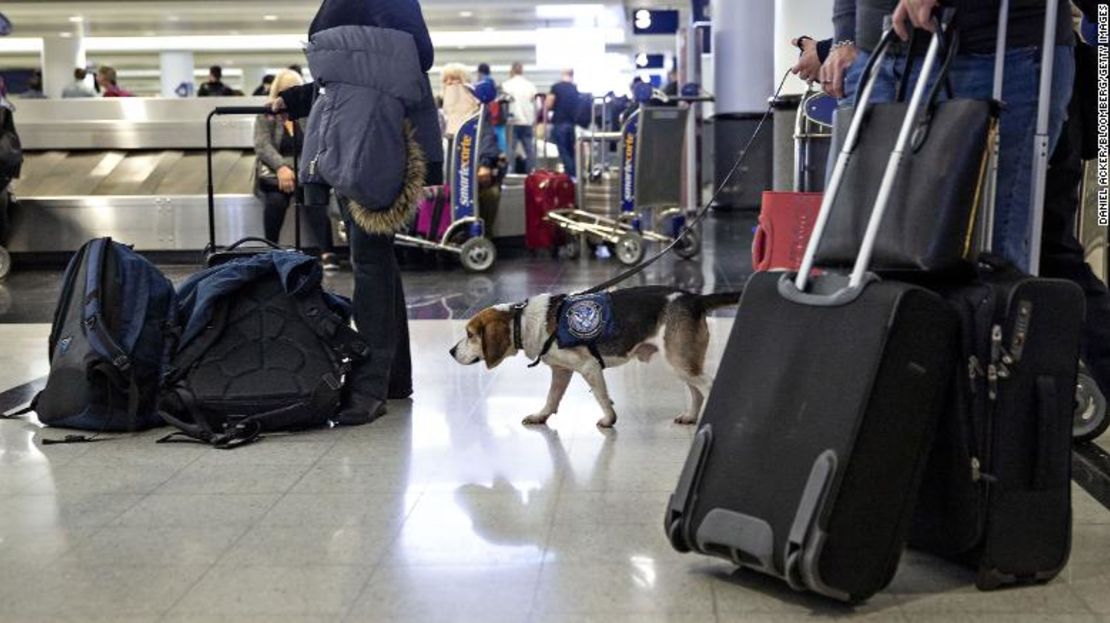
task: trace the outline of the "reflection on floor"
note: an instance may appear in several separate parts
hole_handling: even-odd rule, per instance
[[[466,318],[488,305],[509,301],[513,302],[545,292],[571,292],[585,289],[613,277],[624,268],[614,259],[601,260],[585,258],[574,261],[554,261],[548,253],[529,254],[520,251],[499,262],[490,273],[477,275],[466,273],[459,267],[457,259],[404,248],[401,253],[405,268],[404,281],[411,319]],[[626,285],[671,285],[685,290],[706,292],[736,290],[746,282],[751,270],[750,252],[754,218],[745,214],[727,214],[712,218],[704,226],[705,252],[693,262],[666,258],[631,280]],[[12,274],[0,284],[0,323],[50,323],[60,287],[61,268],[26,268],[17,264]],[[349,296],[353,293],[352,273],[347,270],[327,276],[326,287]],[[164,270],[171,279],[181,281],[195,270],[196,266],[165,266]]]
[[[42,445],[60,434],[25,422],[0,422],[0,621],[387,621],[442,622],[553,621],[780,621],[864,617],[879,621],[1100,621],[1110,616],[1110,514],[1076,488],[1074,557],[1062,577],[1046,586],[986,594],[974,590],[969,573],[921,554],[907,554],[892,588],[856,610],[793,594],[777,583],[719,561],[673,552],[663,535],[662,516],[694,432],[671,421],[684,405],[685,393],[662,364],[633,364],[606,372],[621,421],[611,433],[596,429],[597,406],[584,382],[577,378],[549,428],[524,428],[519,420],[542,404],[549,375],[516,358],[494,371],[455,365],[446,352],[463,328],[460,321],[413,321],[417,393],[412,400],[392,403],[389,416],[370,426],[273,438],[230,453],[187,444],[155,446],[160,431],[84,445]],[[524,266],[492,279],[492,289],[444,308],[457,317],[492,298],[514,300],[535,289],[572,289],[599,277],[540,260],[520,260]],[[0,390],[38,375],[45,365],[44,326],[8,325],[0,331]],[[718,359],[733,320],[713,318],[710,361]],[[703,271],[710,289],[730,284],[731,273]],[[456,276],[438,280],[440,287],[452,286]]]

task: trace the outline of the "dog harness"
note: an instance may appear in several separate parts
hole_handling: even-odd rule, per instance
[[[607,293],[574,296],[554,297],[551,302],[556,315],[553,319],[556,329],[546,340],[540,353],[529,367],[536,367],[556,343],[562,348],[566,349],[585,346],[602,367],[606,367],[598,348],[598,343],[612,337],[616,332],[616,321],[612,309],[611,296]],[[523,349],[520,333],[522,315],[527,303],[514,305],[514,342],[518,349]]]

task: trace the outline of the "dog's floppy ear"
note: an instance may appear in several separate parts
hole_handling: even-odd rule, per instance
[[[480,329],[480,336],[482,344],[483,357],[488,369],[492,369],[501,363],[508,355],[512,347],[510,328],[509,315],[501,313],[493,314],[483,322]]]

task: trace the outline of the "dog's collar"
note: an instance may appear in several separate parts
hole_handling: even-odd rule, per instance
[[[514,349],[522,351],[524,350],[522,330],[522,320],[524,311],[528,305],[528,300],[514,305],[510,308],[513,313],[513,323],[512,328]]]

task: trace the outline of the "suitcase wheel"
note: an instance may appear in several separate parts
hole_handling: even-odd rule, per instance
[[[802,549],[794,549],[788,556],[785,563],[784,578],[788,585],[795,591],[803,592],[807,590],[804,578],[802,576],[800,567],[801,563],[802,553]]]
[[[1084,442],[1096,439],[1105,433],[1110,424],[1110,419],[1107,412],[1107,399],[1084,365],[1080,370],[1076,392],[1076,409],[1073,425],[1073,437],[1076,442]]]
[[[674,549],[680,553],[689,553],[691,549],[683,534],[681,517],[673,515],[667,518],[669,522],[666,527],[667,535]]]

